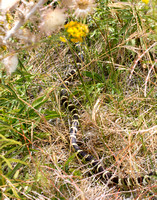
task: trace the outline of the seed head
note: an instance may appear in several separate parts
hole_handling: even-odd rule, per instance
[[[9,56],[4,59],[3,58],[3,63],[5,67],[8,74],[11,75],[11,73],[12,73],[16,70],[18,63],[18,59],[17,54],[12,54],[14,55]]]
[[[53,10],[49,9],[45,11],[44,12],[42,16],[42,21],[40,25],[40,29],[42,33],[43,31],[47,36],[51,35],[54,31],[58,30],[60,27],[64,25],[66,19],[66,15],[64,14],[64,10],[62,9],[56,8],[58,9]]]
[[[0,10],[5,11],[9,10],[9,9],[15,5],[19,0],[0,0]]]

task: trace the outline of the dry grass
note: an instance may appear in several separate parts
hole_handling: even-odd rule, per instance
[[[156,70],[156,32],[153,19],[156,15],[146,18],[144,14],[154,13],[155,8],[151,7],[149,11],[139,2],[128,3],[108,4],[103,1],[97,1],[98,9],[94,15],[88,18],[89,34],[83,44],[85,61],[80,70],[82,81],[79,77],[68,88],[70,96],[78,106],[80,113],[80,127],[76,137],[80,147],[101,161],[105,168],[122,177],[136,177],[144,175],[156,170],[157,140],[157,93]],[[63,110],[60,105],[60,89],[66,75],[75,65],[75,58],[78,54],[73,44],[63,44],[58,40],[61,33],[40,40],[35,46],[26,48],[22,46],[20,50],[22,67],[9,78],[5,76],[1,81],[0,90],[1,94],[0,125],[2,133],[7,138],[13,138],[23,144],[18,148],[14,149],[15,144],[11,144],[10,150],[2,148],[2,155],[6,154],[6,158],[17,158],[23,160],[24,156],[28,166],[24,165],[12,164],[14,172],[11,177],[7,163],[3,162],[0,180],[0,199],[2,191],[2,200],[19,200],[18,193],[22,199],[41,200],[125,200],[142,199],[157,200],[157,182],[154,176],[148,185],[134,187],[127,190],[123,188],[109,187],[101,181],[99,175],[94,174],[90,165],[80,160],[70,146],[69,137],[70,115]]]
[[[140,82],[132,84],[125,79],[121,79],[119,84],[123,86],[121,94],[101,93],[96,95],[98,101],[94,100],[91,109],[82,104],[83,112],[81,115],[81,122],[80,129],[78,133],[78,142],[81,148],[93,155],[104,163],[105,167],[122,177],[132,176],[137,177],[148,173],[155,170],[156,166],[157,131],[156,120],[156,98],[152,96],[145,98],[143,95],[143,87]],[[59,119],[54,119],[50,124],[46,122],[39,124],[37,132],[44,132],[49,134],[42,140],[33,138],[33,145],[38,151],[32,155],[32,162],[30,170],[31,175],[36,177],[35,190],[31,192],[34,197],[36,192],[36,199],[65,199],[103,199],[107,200],[110,199],[124,199],[128,196],[131,199],[151,199],[157,190],[156,183],[152,180],[150,185],[132,188],[128,192],[114,188],[108,188],[95,174],[91,174],[91,170],[87,164],[80,161],[70,147],[69,141],[68,122],[64,116]],[[52,49],[48,50],[45,56],[45,60],[40,63],[40,59],[34,60],[34,54],[31,59],[29,65],[33,60],[34,64],[34,69],[41,75],[35,80],[36,84],[41,81],[43,85],[41,94],[48,95],[50,100],[47,104],[47,107],[60,113],[63,112],[60,107],[59,102],[59,94],[58,92],[60,84],[57,80],[61,80],[65,76],[61,69],[69,71],[67,60],[65,65],[64,55],[67,50],[61,47],[58,54]],[[80,90],[77,85],[71,91]],[[43,73],[44,65],[47,69]],[[71,57],[69,54],[69,61],[71,62]],[[37,194],[37,187],[39,192]]]

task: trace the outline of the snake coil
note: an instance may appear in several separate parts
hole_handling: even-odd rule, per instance
[[[94,169],[95,173],[101,174],[100,175],[104,183],[108,183],[108,185],[116,185],[122,187],[132,187],[136,185],[143,185],[147,184],[150,180],[151,176],[156,176],[156,172],[152,172],[144,176],[139,177],[135,178],[132,177],[128,178],[121,178],[118,176],[114,176],[112,172],[105,170],[99,160],[97,160],[91,155],[81,149],[77,143],[76,139],[76,135],[78,131],[79,123],[79,117],[78,110],[75,104],[74,104],[70,101],[69,100],[69,94],[67,89],[66,88],[76,75],[76,70],[72,69],[70,73],[68,75],[64,80],[64,84],[62,84],[62,88],[60,94],[60,102],[62,106],[66,109],[72,114],[72,118],[71,125],[69,132],[70,136],[70,143],[71,145],[74,149],[80,159],[82,159],[91,164],[91,165]],[[82,51],[77,59],[77,67],[81,66],[84,60],[83,54]]]

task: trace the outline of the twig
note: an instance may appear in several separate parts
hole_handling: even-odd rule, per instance
[[[156,61],[151,67],[149,71],[148,70],[148,74],[145,81],[144,96],[146,97],[147,83],[149,79],[150,74],[154,67],[156,63]]]
[[[156,42],[150,46],[143,54],[141,54],[135,62],[135,63],[132,68],[131,73],[129,77],[130,80],[132,76],[135,68],[139,60],[152,48],[157,45],[157,42]]]
[[[7,32],[6,36],[5,36],[3,41],[5,44],[7,40],[20,28],[25,21],[26,21],[34,14],[38,7],[39,7],[47,1],[48,0],[40,0],[26,15],[24,18],[20,17],[22,18],[18,21],[17,22],[11,30]]]
[[[49,4],[40,10],[42,11],[52,7],[53,4],[59,0],[55,0],[53,1]]]

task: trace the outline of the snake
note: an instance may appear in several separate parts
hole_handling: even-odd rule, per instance
[[[64,84],[61,85],[60,98],[60,103],[62,107],[70,112],[72,117],[71,124],[69,130],[70,144],[71,146],[77,154],[78,158],[88,163],[92,166],[94,173],[99,174],[102,181],[106,184],[113,186],[125,187],[129,188],[135,186],[139,186],[148,184],[150,181],[152,176],[156,176],[157,172],[151,172],[148,174],[138,177],[126,177],[122,178],[107,170],[103,166],[101,162],[88,153],[82,149],[80,147],[77,142],[77,134],[79,127],[79,121],[80,117],[79,115],[79,111],[76,104],[69,100],[69,92],[67,88],[77,75],[77,71],[74,67],[70,72],[65,79],[63,79]],[[82,51],[78,53],[76,64],[78,70],[80,66],[81,66],[84,61],[83,51],[82,53]]]

